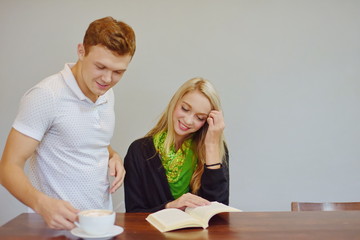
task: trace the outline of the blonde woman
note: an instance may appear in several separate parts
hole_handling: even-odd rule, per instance
[[[145,137],[134,141],[130,146],[124,161],[126,172],[124,185],[125,189],[125,203],[127,212],[153,212],[166,208],[176,208],[183,209],[187,207],[195,207],[209,204],[211,200],[229,204],[229,185],[228,154],[223,134],[225,125],[219,98],[212,84],[207,80],[200,78],[193,78],[184,83],[177,91],[164,111],[155,127],[148,132]]]

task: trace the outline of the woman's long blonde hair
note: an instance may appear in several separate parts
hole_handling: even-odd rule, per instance
[[[179,101],[188,93],[196,90],[202,93],[210,102],[212,110],[216,110],[221,111],[221,106],[220,99],[213,85],[208,80],[201,78],[194,78],[185,82],[176,92],[170,101],[166,109],[161,115],[159,120],[155,127],[149,131],[146,135],[151,137],[160,132],[167,131],[167,137],[164,144],[165,151],[168,152],[171,146],[175,144],[175,132],[173,124],[173,112]],[[205,157],[206,157],[204,141],[208,127],[206,122],[203,127],[191,135],[193,139],[194,147],[194,153],[198,160],[196,169],[192,177],[190,184],[191,192],[197,194],[201,185],[201,177],[204,171]],[[220,146],[220,158],[223,162],[225,158],[225,144],[224,135],[222,134],[219,144]]]

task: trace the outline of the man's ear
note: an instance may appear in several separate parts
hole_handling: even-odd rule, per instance
[[[77,49],[78,57],[81,61],[85,55],[85,49],[83,44],[81,43],[79,44],[78,45]]]

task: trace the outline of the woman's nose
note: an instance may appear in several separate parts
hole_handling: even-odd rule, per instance
[[[184,120],[185,124],[190,125],[193,123],[193,117],[190,115],[186,115],[184,118]]]

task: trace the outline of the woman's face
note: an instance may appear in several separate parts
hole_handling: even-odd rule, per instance
[[[175,141],[180,144],[188,135],[197,131],[206,123],[208,115],[211,110],[211,106],[210,102],[206,96],[199,91],[195,90],[188,93],[183,96],[180,100],[175,107],[173,114],[173,122],[175,134]]]

